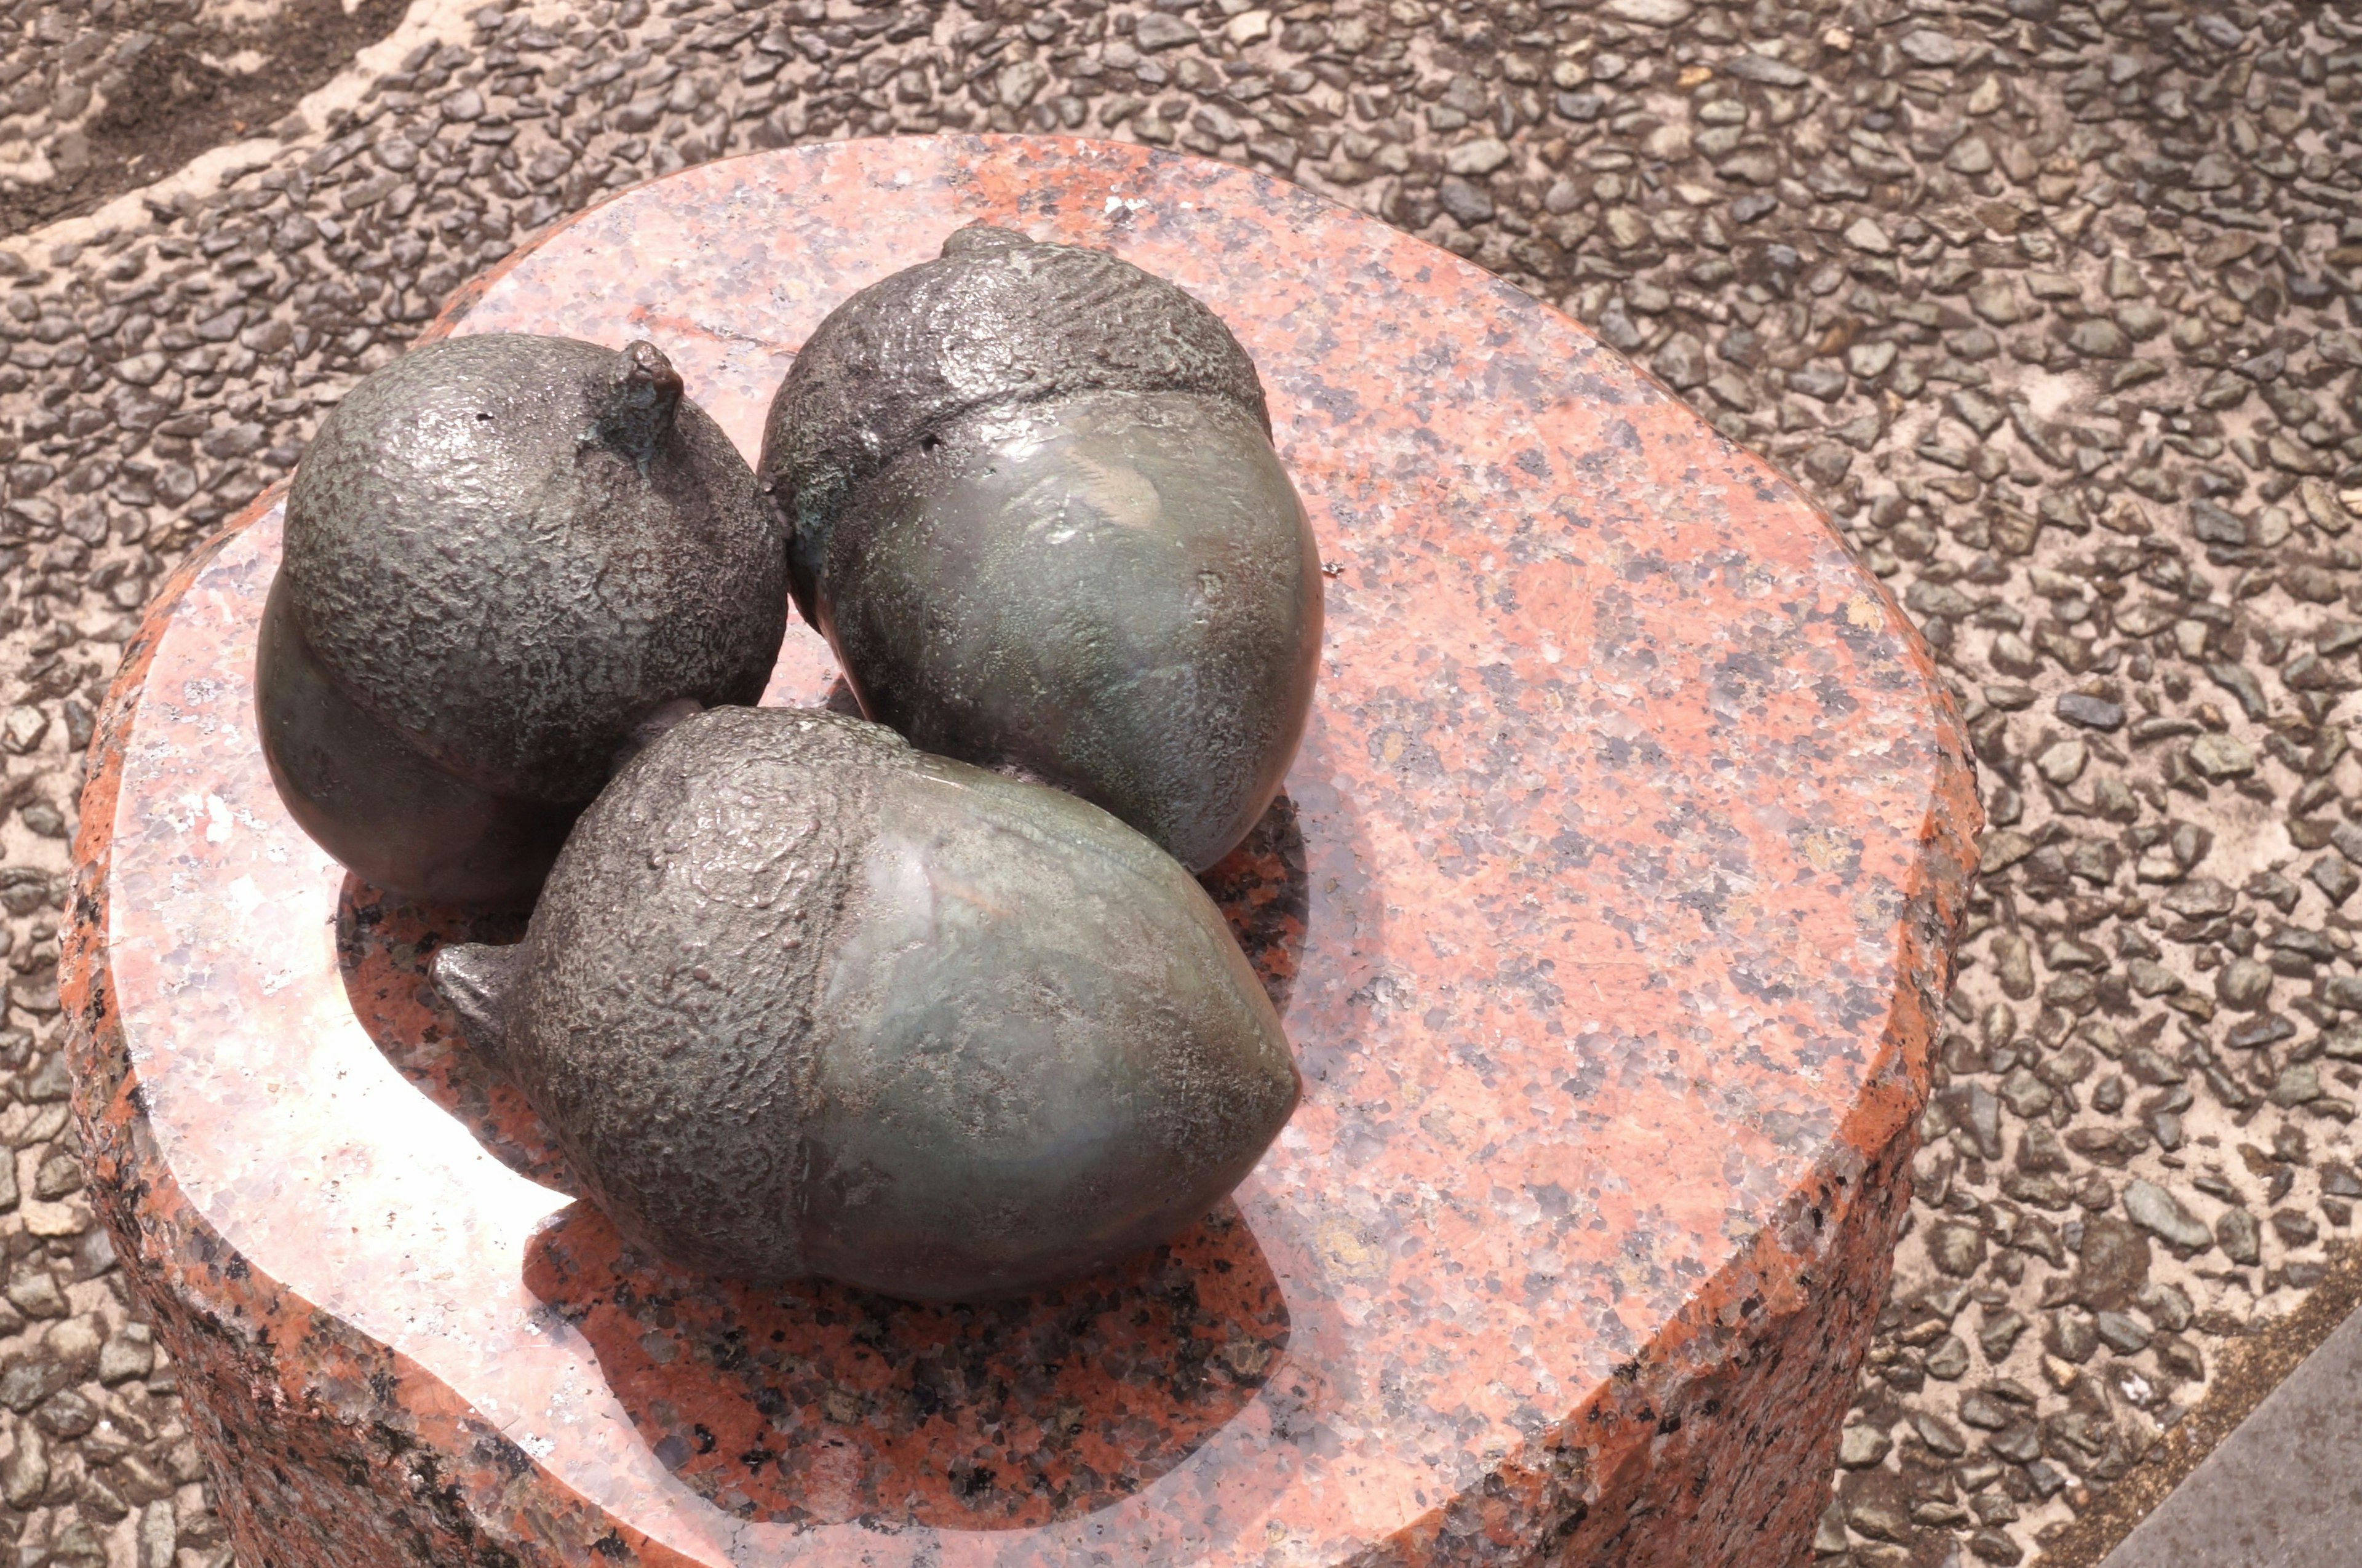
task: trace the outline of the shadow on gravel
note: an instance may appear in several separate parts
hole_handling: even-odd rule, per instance
[[[150,183],[213,148],[265,131],[349,62],[359,50],[391,34],[407,10],[407,0],[362,0],[348,15],[340,0],[286,0],[283,11],[268,20],[240,24],[174,23],[130,62],[118,81],[105,84],[105,107],[84,127],[65,130],[48,149],[57,177],[43,186],[0,192],[0,237],[17,235],[61,219],[90,213],[122,193]],[[218,63],[250,50],[266,58],[257,69],[239,74]]]

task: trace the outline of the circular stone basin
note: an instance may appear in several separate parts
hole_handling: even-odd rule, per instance
[[[1044,1297],[974,1308],[914,1307],[820,1284],[767,1292],[671,1273],[576,1203],[532,1114],[465,1052],[423,977],[439,943],[513,933],[354,884],[292,823],[264,773],[251,710],[254,632],[281,536],[270,502],[196,555],[164,591],[127,657],[94,747],[65,973],[83,1132],[118,1248],[174,1359],[242,1561],[254,1564],[983,1564],[1779,1563],[1803,1555],[1889,1264],[1977,812],[1959,732],[1916,636],[1794,487],[1565,319],[1472,266],[1298,188],[1217,163],[1068,139],[934,138],[809,147],[706,165],[625,193],[550,235],[456,300],[436,330],[654,339],[750,458],[768,398],[800,342],[832,306],[979,218],[1120,253],[1206,299],[1253,354],[1330,572],[1322,686],[1285,801],[1209,882],[1281,1005],[1307,1090],[1291,1125],[1231,1202],[1157,1253]],[[769,701],[823,701],[833,676],[825,645],[795,627]]]

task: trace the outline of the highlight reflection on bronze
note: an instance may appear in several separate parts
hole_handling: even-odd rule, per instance
[[[1249,834],[1219,862],[1198,874],[1199,882],[1222,911],[1232,933],[1261,978],[1275,1010],[1285,1018],[1308,935],[1310,900],[1308,857],[1296,801],[1285,790],[1275,798]],[[859,703],[841,674],[831,685],[821,704],[832,712],[859,718]]]

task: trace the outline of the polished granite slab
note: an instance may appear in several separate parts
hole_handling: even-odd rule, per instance
[[[1209,880],[1277,999],[1308,1083],[1305,1105],[1236,1199],[1158,1253],[1037,1300],[922,1309],[821,1286],[767,1293],[671,1275],[572,1202],[531,1113],[463,1050],[422,978],[436,944],[498,931],[352,884],[285,816],[261,767],[250,706],[253,628],[279,548],[272,497],[189,563],[149,610],[94,742],[65,975],[82,1128],[116,1245],[176,1359],[242,1560],[257,1564],[1777,1563],[1804,1552],[1895,1238],[1978,814],[1959,731],[1916,635],[1796,489],[1569,321],[1462,261],[1300,189],[1222,164],[1066,138],[925,138],[809,147],[710,164],[637,189],[573,220],[462,293],[436,329],[654,339],[750,457],[770,392],[803,337],[833,304],[979,218],[1117,251],[1205,298],[1254,355],[1330,573],[1321,693],[1284,803]],[[824,644],[794,628],[769,701],[822,701],[833,677]]]

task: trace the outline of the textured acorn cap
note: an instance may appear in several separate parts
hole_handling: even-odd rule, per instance
[[[460,1010],[470,1042],[505,1065],[595,1198],[626,1235],[691,1268],[764,1282],[814,1274],[903,1297],[969,1300],[1068,1278],[1154,1243],[1200,1217],[1245,1175],[1292,1111],[1299,1085],[1273,1008],[1209,898],[1172,859],[1109,815],[1070,796],[913,751],[889,730],[824,712],[734,709],[688,719],[634,760],[578,823],[518,947],[454,947],[437,958],[436,980]]]
[[[786,598],[778,528],[754,492],[751,472],[716,425],[682,393],[679,374],[651,344],[617,351],[566,338],[498,334],[445,339],[418,348],[362,381],[328,415],[299,466],[289,494],[283,561],[288,621],[345,698],[451,776],[494,796],[579,803],[598,792],[614,752],[652,709],[683,697],[709,705],[757,700],[784,633]]]
[[[837,514],[861,480],[965,417],[1000,405],[1052,400],[1076,392],[1191,392],[1228,399],[1251,414],[1268,438],[1271,420],[1253,362],[1219,315],[1175,284],[1102,250],[1034,241],[1010,229],[977,224],[954,232],[939,257],[872,283],[831,312],[800,351],[769,411],[759,469],[763,488],[789,534],[791,585],[806,619],[812,619],[812,582]]]

